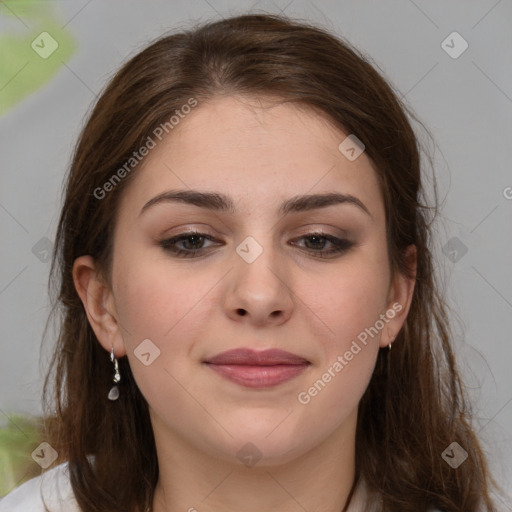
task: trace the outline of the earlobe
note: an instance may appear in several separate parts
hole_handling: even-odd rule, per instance
[[[116,313],[113,307],[113,300],[112,293],[105,281],[99,273],[94,260],[91,256],[85,255],[76,259],[73,266],[73,278],[75,287],[85,309],[88,321],[96,335],[97,339],[106,351],[110,352],[113,345],[118,358],[125,354],[124,346],[116,317]]]
[[[409,245],[406,250],[406,255],[411,275],[408,277],[398,271],[390,288],[390,292],[387,309],[391,318],[388,324],[388,328],[381,334],[380,346],[385,347],[394,341],[402,327],[408,314],[411,304],[414,292],[417,270],[417,249],[415,245]]]

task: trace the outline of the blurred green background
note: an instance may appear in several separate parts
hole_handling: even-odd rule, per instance
[[[0,426],[0,497],[4,496],[16,487],[28,480],[41,474],[42,470],[32,457],[32,453],[42,441],[42,421],[37,417],[14,415],[4,417],[5,421]]]

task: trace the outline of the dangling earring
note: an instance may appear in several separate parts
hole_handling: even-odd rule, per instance
[[[117,385],[120,382],[121,378],[119,371],[117,358],[115,358],[113,345],[112,347],[110,358],[111,361],[114,365],[114,371],[115,371],[113,379],[114,385],[110,390],[108,394],[108,400],[114,401],[118,399],[120,394],[119,389]]]
[[[396,336],[390,336],[390,342],[388,346],[388,350],[391,351],[392,346],[391,346],[393,341],[394,341]],[[389,332],[388,330],[388,334],[389,336]]]

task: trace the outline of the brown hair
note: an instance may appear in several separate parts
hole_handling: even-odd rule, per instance
[[[54,414],[48,420],[48,439],[69,466],[71,484],[80,507],[88,512],[143,511],[151,501],[158,476],[156,450],[146,402],[137,387],[125,357],[118,361],[123,378],[121,396],[114,405],[106,399],[112,376],[111,364],[88,322],[72,278],[73,261],[81,255],[93,255],[109,282],[115,214],[120,197],[136,170],[130,172],[100,200],[93,192],[104,185],[145,143],[154,130],[192,97],[200,103],[219,95],[271,96],[321,112],[345,132],[358,135],[375,165],[385,201],[389,259],[393,272],[409,273],[404,248],[414,243],[418,251],[416,284],[409,315],[390,352],[381,349],[371,381],[360,403],[356,439],[356,471],[376,494],[382,497],[382,510],[420,512],[435,506],[446,512],[493,510],[489,492],[491,482],[485,458],[470,424],[470,413],[452,351],[447,310],[436,284],[431,251],[432,214],[437,209],[424,205],[418,142],[407,116],[410,112],[366,58],[341,39],[313,25],[274,15],[245,15],[214,22],[160,38],[123,65],[100,96],[78,140],[66,184],[64,201],[58,227],[50,277],[56,289],[55,311],[60,311],[59,335],[52,363],[45,385],[45,398],[54,400]],[[469,458],[455,470],[441,458],[442,452],[455,440],[468,452]]]

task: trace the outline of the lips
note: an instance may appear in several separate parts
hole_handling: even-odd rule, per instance
[[[292,353],[276,349],[270,349],[258,352],[250,349],[234,349],[219,354],[204,361],[207,363],[225,365],[244,365],[259,366],[282,365],[292,365],[310,363],[307,360]]]
[[[252,388],[262,388],[274,386],[287,381],[301,374],[311,364],[307,360],[292,353],[276,349],[271,349],[257,352],[250,349],[236,349],[221,353],[204,361],[205,364],[219,375],[241,386]]]

